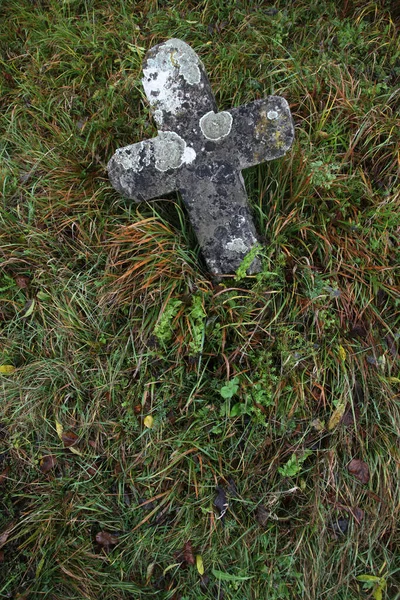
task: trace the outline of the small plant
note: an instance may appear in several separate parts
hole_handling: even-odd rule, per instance
[[[286,464],[278,468],[278,473],[284,477],[295,477],[301,472],[303,463],[313,452],[307,449],[301,456],[297,456],[293,453],[289,459]]]
[[[173,320],[177,314],[179,309],[182,304],[182,301],[175,299],[171,299],[166,306],[154,330],[154,334],[157,339],[161,344],[165,345],[172,338],[173,328],[172,324]]]
[[[327,190],[331,188],[333,182],[336,180],[337,176],[335,172],[340,169],[340,165],[334,164],[325,164],[322,160],[318,160],[310,163],[310,172],[311,181],[312,185],[321,187]]]

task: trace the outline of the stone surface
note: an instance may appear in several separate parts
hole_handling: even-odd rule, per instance
[[[180,191],[210,271],[214,276],[236,272],[243,259],[257,242],[257,236],[250,212],[241,170],[283,156],[290,147],[294,137],[294,128],[289,106],[283,97],[271,96],[230,110],[219,112],[203,65],[194,51],[184,41],[173,39],[154,47],[147,53],[143,68],[143,86],[159,131],[157,137],[118,149],[108,164],[109,177],[113,186],[124,196],[139,202],[156,198],[175,191]],[[252,273],[259,271],[259,261],[255,259],[247,272]]]

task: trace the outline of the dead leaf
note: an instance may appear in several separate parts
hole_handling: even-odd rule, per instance
[[[117,544],[118,543],[118,539],[116,535],[110,533],[105,531],[100,531],[102,532],[97,533],[95,538],[97,543],[102,547],[106,549],[109,549],[111,545],[112,546]]]
[[[77,443],[79,438],[78,438],[77,434],[71,431],[66,431],[68,432],[62,432],[61,437],[62,443],[63,441],[64,446],[69,448]]]
[[[60,440],[62,440],[63,428],[62,424],[56,420],[55,422],[57,434]]]
[[[352,509],[351,512],[357,524],[360,524],[363,519],[365,514],[363,510],[358,507],[356,507]]]
[[[23,289],[27,288],[30,282],[29,278],[26,276],[23,275],[19,275],[15,277],[15,282],[18,288]]]
[[[217,509],[219,512],[219,519],[223,519],[225,515],[229,505],[226,493],[224,489],[220,486],[217,486],[216,489],[217,495],[214,501],[214,505]]]
[[[40,469],[42,473],[47,473],[56,466],[57,462],[56,458],[54,456],[50,455],[46,455],[45,457],[44,455],[40,461]]]
[[[0,485],[4,484],[7,479],[9,469],[8,465],[0,475]]]
[[[360,410],[359,408],[356,404],[353,411],[351,404],[347,404],[346,409],[341,420],[341,423],[346,426],[351,426],[355,424],[359,420],[360,414]]]
[[[349,462],[348,469],[349,473],[351,474],[363,484],[368,484],[370,477],[369,468],[367,464],[363,460],[359,459],[354,459]]]
[[[189,541],[184,544],[183,551],[183,555],[184,561],[188,564],[193,565],[195,564],[195,560],[192,545],[190,541]]]
[[[263,504],[259,504],[257,508],[255,517],[257,522],[258,522],[261,527],[265,527],[268,521],[268,518],[270,513],[269,512]]]
[[[9,536],[11,532],[12,528],[8,528],[10,529],[3,531],[0,535],[0,548],[5,545]]]
[[[2,550],[0,550],[0,563],[3,563],[4,561],[4,551]]]
[[[34,311],[35,307],[35,301],[36,300],[32,299],[31,300],[27,300],[24,306],[21,316],[22,319],[25,319],[32,315]]]
[[[333,412],[329,420],[328,425],[328,430],[330,431],[336,428],[337,426],[340,422],[344,414],[346,408],[346,404],[342,402],[338,404],[336,408]]]

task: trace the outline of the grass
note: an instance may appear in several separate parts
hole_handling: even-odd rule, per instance
[[[0,496],[0,598],[96,599],[318,599],[400,598],[399,539],[399,258],[399,109],[400,57],[397,7],[391,2],[232,2],[93,1],[11,0],[1,7],[1,111],[0,312],[1,321]],[[246,171],[244,176],[261,242],[262,272],[254,277],[224,277],[219,283],[210,280],[179,197],[134,206],[112,190],[104,167],[115,149],[156,134],[140,84],[142,56],[150,46],[175,36],[193,45],[205,64],[221,110],[275,93],[288,99],[296,124],[296,143],[283,159]],[[357,458],[370,477],[356,476],[349,465]],[[201,556],[205,575],[196,568],[196,556]],[[223,518],[220,505],[229,504]]]

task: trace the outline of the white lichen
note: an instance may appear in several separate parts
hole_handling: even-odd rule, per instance
[[[204,136],[209,140],[216,141],[225,137],[230,133],[232,126],[233,119],[231,113],[224,111],[217,113],[210,111],[202,116],[199,122],[200,128]]]
[[[233,238],[228,242],[226,244],[226,248],[231,251],[239,253],[243,253],[248,252],[249,248],[247,244],[240,238]]]
[[[161,126],[164,111],[175,114],[179,110],[186,98],[183,87],[182,78],[188,85],[197,85],[201,80],[200,62],[195,52],[183,41],[176,39],[171,39],[159,47],[154,57],[149,58],[143,71],[144,76],[142,80],[143,87],[150,104],[155,109],[154,116],[157,123]]]
[[[170,169],[176,169],[185,164],[191,163],[196,157],[196,153],[193,148],[187,146],[185,140],[176,133],[169,131],[167,132],[160,132],[158,136],[152,140],[155,163],[155,167],[160,171],[164,172]]]

